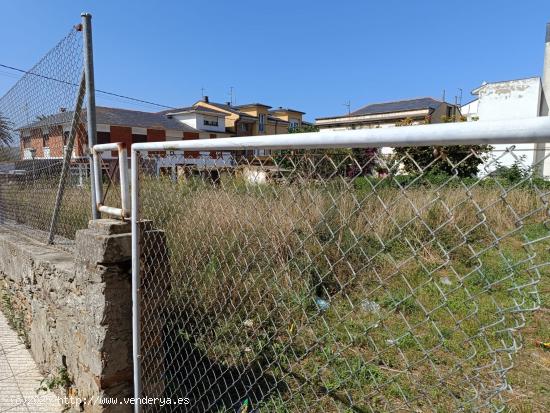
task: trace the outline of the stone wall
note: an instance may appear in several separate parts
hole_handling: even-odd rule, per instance
[[[77,232],[75,252],[71,254],[36,242],[10,230],[0,229],[0,287],[8,298],[13,311],[23,316],[22,327],[27,335],[31,353],[41,369],[47,375],[54,376],[66,369],[70,381],[69,388],[60,390],[71,396],[89,400],[90,404],[73,407],[74,411],[97,412],[120,412],[131,411],[131,407],[102,405],[97,403],[97,397],[132,397],[131,286],[131,240],[129,224],[111,220],[90,221],[89,228]]]

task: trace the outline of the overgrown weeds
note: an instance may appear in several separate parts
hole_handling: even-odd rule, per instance
[[[168,252],[157,264],[166,266],[170,274],[168,312],[178,316],[180,334],[209,359],[229,368],[256,369],[286,383],[287,392],[278,392],[257,403],[261,411],[285,404],[287,411],[315,411],[429,409],[475,408],[490,400],[499,403],[495,388],[502,384],[508,367],[506,354],[513,353],[522,319],[521,311],[539,306],[535,285],[541,276],[547,276],[544,252],[549,242],[537,239],[547,236],[547,193],[534,185],[519,185],[512,188],[466,181],[445,187],[431,184],[395,187],[379,180],[303,182],[297,180],[267,185],[251,185],[234,177],[224,177],[218,187],[198,178],[188,181],[144,177],[142,183],[142,216],[153,220],[153,225],[166,231]],[[144,245],[145,254],[155,254],[156,245]]]

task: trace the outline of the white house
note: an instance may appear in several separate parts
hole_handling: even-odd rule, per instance
[[[214,134],[218,137],[230,136],[226,132],[226,126],[225,119],[227,115],[223,112],[196,106],[179,109],[172,111],[167,111],[166,116],[171,119],[174,119],[191,127],[199,131],[200,138],[210,138]]]
[[[542,86],[540,77],[533,77],[522,79],[485,83],[471,92],[478,98],[461,107],[461,114],[466,117],[468,121],[489,121],[532,118],[539,116],[542,92]],[[495,145],[491,155],[496,160],[502,165],[510,166],[519,160],[515,157],[521,158],[521,163],[527,167],[533,166],[535,155],[535,144],[516,144],[512,155],[505,150],[512,145]],[[550,163],[546,160],[542,173],[546,176],[550,176]]]
[[[183,108],[163,112],[166,117],[177,121],[185,125],[198,131],[199,139],[211,139],[231,136],[226,130],[226,113],[212,109],[198,106]],[[204,167],[221,167],[231,165],[232,161],[229,152],[222,152],[216,153],[216,156],[212,156],[212,152],[205,151],[201,151],[199,157],[186,159],[186,163]],[[160,160],[159,159],[158,168],[165,168],[173,166],[169,158]],[[171,136],[167,134],[166,140],[181,140],[180,136]],[[183,155],[182,151],[174,151],[175,154],[179,154]]]

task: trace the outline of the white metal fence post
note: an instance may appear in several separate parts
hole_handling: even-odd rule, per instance
[[[140,352],[141,344],[140,336],[141,332],[140,325],[140,307],[139,299],[140,295],[139,291],[140,279],[140,250],[139,245],[140,241],[140,230],[138,222],[139,216],[139,185],[138,152],[131,147],[131,219],[132,241],[132,323],[133,361],[134,389],[134,396],[137,402],[134,407],[134,412],[138,413],[142,410],[138,400],[141,396],[141,359]]]

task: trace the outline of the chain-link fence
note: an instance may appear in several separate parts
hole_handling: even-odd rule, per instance
[[[512,357],[521,346],[520,328],[525,324],[525,313],[539,307],[537,285],[542,275],[548,276],[550,236],[548,209],[550,183],[535,177],[513,146],[491,158],[487,146],[434,148],[414,147],[388,151],[361,149],[274,151],[193,152],[138,152],[141,232],[140,290],[142,397],[189,398],[184,412],[266,412],[501,411],[504,407],[503,394],[508,388],[507,373],[513,364]]]
[[[54,241],[59,245],[70,246],[77,230],[86,226],[91,214],[89,163],[86,153],[87,144],[86,119],[83,101],[85,92],[83,72],[83,38],[80,26],[76,26],[32,68],[28,70],[6,94],[0,98],[0,220],[2,224],[45,241]],[[63,173],[63,159],[66,155],[68,163]]]

